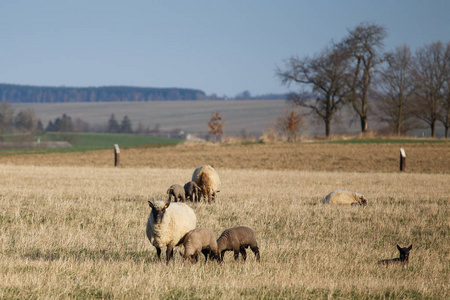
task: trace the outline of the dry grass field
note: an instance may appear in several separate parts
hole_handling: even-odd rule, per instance
[[[448,143],[433,144],[383,145],[300,144],[246,145],[187,145],[165,148],[135,148],[122,150],[122,168],[112,168],[113,151],[0,157],[0,298],[46,299],[50,298],[165,299],[359,299],[449,299],[449,200],[450,188]],[[194,265],[183,263],[176,248],[175,260],[167,265],[156,260],[156,252],[145,237],[145,227],[150,210],[146,200],[166,199],[165,191],[172,183],[184,183],[189,180],[195,167],[205,163],[215,164],[223,185],[216,201],[213,205],[189,203],[197,215],[197,227],[211,228],[218,236],[226,228],[241,225],[253,228],[260,246],[261,262],[257,263],[249,250],[246,263],[233,261],[231,253],[227,253],[223,264],[200,262]],[[321,204],[322,198],[334,189],[350,189],[363,194],[370,200],[367,207],[335,207]],[[405,267],[379,267],[376,260],[398,257],[397,244],[404,247],[413,244],[409,265]],[[398,147],[403,145],[407,153],[408,173],[398,173]]]

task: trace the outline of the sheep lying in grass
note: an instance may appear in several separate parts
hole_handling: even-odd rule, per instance
[[[196,216],[193,210],[187,205],[183,203],[174,203],[159,201],[152,202],[148,201],[151,211],[147,222],[146,233],[149,240],[156,249],[158,258],[161,261],[161,248],[167,247],[166,254],[167,263],[173,256],[173,251],[174,247],[182,244],[185,234],[196,228]]]
[[[245,248],[250,247],[256,257],[256,261],[260,261],[260,255],[259,250],[253,230],[247,227],[240,226],[240,227],[229,228],[223,232],[217,241],[217,245],[218,247],[217,251],[220,256],[218,261],[222,263],[224,255],[226,251],[234,251],[234,257],[236,261],[239,257],[239,253],[241,253],[244,261],[245,262],[247,256]]]
[[[193,202],[195,202],[199,201],[200,188],[198,186],[194,181],[189,181],[184,185],[185,197],[186,200],[189,199]]]
[[[198,262],[198,257],[201,251],[205,257],[205,263],[208,259],[208,255],[212,259],[217,259],[218,255],[217,248],[217,244],[215,234],[211,230],[202,228],[197,228],[187,233],[184,239],[183,246],[184,244],[185,252],[182,256],[185,260],[187,260]]]
[[[170,203],[172,196],[174,199],[176,203],[179,200],[183,202],[185,202],[185,192],[184,188],[180,185],[179,184],[175,184],[171,186],[168,188],[167,193],[169,196],[168,202],[169,201]]]
[[[358,193],[350,191],[344,190],[335,190],[326,196],[323,200],[323,204],[342,205],[360,205],[364,206],[367,205],[367,199],[362,195]]]
[[[398,244],[397,246],[397,250],[398,249],[400,253],[400,257],[398,258],[382,260],[378,261],[378,264],[382,265],[386,265],[399,264],[403,266],[408,264],[409,260],[409,253],[412,248],[412,244],[408,247],[401,248]]]
[[[204,165],[197,168],[194,172],[192,177],[192,181],[193,181],[199,186],[200,190],[201,197],[208,197],[208,203],[215,200],[216,194],[219,190],[221,183],[220,179],[217,173],[212,166],[208,165]]]

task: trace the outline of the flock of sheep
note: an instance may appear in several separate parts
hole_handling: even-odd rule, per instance
[[[210,258],[222,263],[225,251],[233,251],[235,260],[237,260],[240,252],[245,262],[246,258],[246,248],[250,247],[259,262],[260,258],[259,248],[253,230],[242,226],[226,229],[217,240],[214,233],[210,229],[196,228],[197,219],[193,209],[183,202],[189,199],[194,202],[201,201],[202,197],[210,203],[215,200],[221,184],[220,178],[212,166],[204,165],[195,169],[191,180],[183,186],[176,184],[171,186],[167,191],[169,197],[168,202],[160,201],[148,202],[151,210],[147,223],[146,233],[149,240],[157,250],[158,259],[161,260],[161,249],[166,247],[166,254],[167,264],[173,257],[173,248],[183,243],[185,252],[181,257],[192,262],[197,262],[201,252],[205,257],[205,262]],[[359,193],[345,190],[336,190],[327,195],[323,200],[323,204],[338,205],[367,205],[367,199]],[[394,263],[407,264],[411,246],[403,248],[397,245],[400,254],[400,258],[378,261],[379,264],[388,265]],[[176,203],[171,203],[172,197]]]
[[[197,218],[193,210],[187,204],[180,202],[176,202],[179,200],[184,202],[187,198],[193,201],[199,201],[204,197],[210,203],[215,200],[216,194],[218,193],[221,182],[217,173],[214,168],[208,165],[204,165],[195,170],[192,177],[192,181],[187,182],[183,188],[181,185],[172,185],[167,191],[169,198],[168,202],[160,201],[148,202],[151,210],[147,223],[146,233],[149,240],[156,249],[158,258],[161,261],[161,249],[166,247],[166,259],[168,263],[173,257],[173,248],[183,243],[185,252],[182,255],[183,259],[196,263],[201,252],[205,257],[206,262],[208,258],[222,262],[226,251],[234,251],[234,257],[237,261],[240,252],[245,262],[246,258],[246,248],[250,247],[259,262],[260,258],[259,250],[253,230],[247,227],[240,226],[226,229],[217,240],[214,233],[211,230],[203,228],[196,228]],[[170,202],[173,197],[176,203]]]

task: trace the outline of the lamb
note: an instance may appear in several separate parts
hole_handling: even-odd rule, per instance
[[[409,260],[409,253],[412,248],[412,244],[408,247],[401,248],[398,244],[397,246],[397,250],[398,249],[400,253],[400,257],[398,258],[381,260],[379,261],[378,262],[379,265],[384,265],[399,264],[403,266],[407,265]]]
[[[173,248],[183,243],[184,238],[187,233],[195,228],[197,219],[193,210],[187,205],[183,203],[175,203],[160,201],[148,201],[151,211],[148,218],[146,232],[148,238],[150,242],[156,248],[158,259],[161,260],[161,248],[166,247],[166,259],[168,263],[173,256]]]
[[[176,203],[178,201],[178,199],[183,202],[185,202],[185,192],[184,188],[180,185],[179,184],[175,184],[171,186],[170,186],[168,190],[167,189],[167,194],[169,194],[169,198],[168,201],[170,202],[173,196]]]
[[[189,197],[192,202],[197,202],[199,199],[200,189],[197,184],[193,181],[188,181],[184,186],[185,195],[185,199],[189,199]]]
[[[221,183],[220,179],[217,173],[212,166],[208,165],[204,165],[199,167],[195,170],[193,174],[192,179],[199,187],[201,192],[201,196],[199,198],[208,196],[208,203],[211,203],[211,200],[215,201],[216,194],[219,190]]]
[[[203,228],[197,228],[187,233],[184,239],[183,246],[184,244],[185,252],[182,256],[185,260],[187,260],[198,262],[198,257],[201,251],[205,257],[205,263],[208,259],[208,255],[212,259],[217,259],[218,255],[217,248],[217,244],[215,234],[211,230]]]
[[[250,247],[255,255],[258,262],[260,261],[260,255],[258,246],[255,237],[253,230],[247,227],[240,226],[238,227],[230,228],[225,230],[221,235],[217,241],[217,245],[218,247],[217,251],[220,256],[218,259],[222,263],[224,255],[226,251],[234,251],[234,259],[237,260],[239,256],[239,253],[241,253],[244,261],[245,262],[247,256],[246,253],[245,248]]]
[[[363,206],[367,205],[367,199],[362,195],[358,193],[350,191],[344,190],[335,190],[326,196],[323,200],[323,204],[342,205],[359,205]]]

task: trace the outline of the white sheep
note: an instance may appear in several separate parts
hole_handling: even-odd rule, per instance
[[[192,181],[193,181],[199,186],[200,190],[200,194],[204,197],[208,196],[208,203],[211,203],[211,200],[215,200],[216,195],[219,190],[221,183],[220,179],[217,173],[213,167],[209,165],[204,165],[197,168],[194,172],[192,177]]]
[[[323,200],[323,204],[342,205],[360,205],[364,206],[367,205],[367,199],[362,195],[358,193],[352,191],[344,190],[335,190],[326,196]]]
[[[154,202],[148,201],[149,205],[152,209],[149,215],[147,223],[146,232],[148,238],[150,242],[156,248],[158,259],[161,260],[161,248],[167,247],[166,254],[167,264],[173,256],[173,248],[183,243],[184,236],[196,227],[196,216],[193,210],[187,205],[183,203],[173,203],[161,201],[156,201]]]

